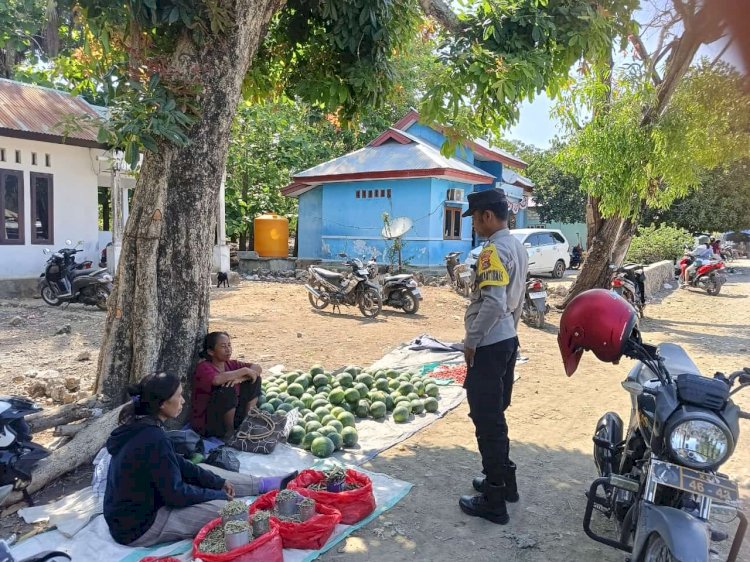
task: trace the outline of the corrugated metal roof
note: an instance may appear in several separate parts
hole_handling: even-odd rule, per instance
[[[65,135],[65,130],[61,125],[67,118],[87,116],[97,118],[101,115],[84,100],[64,92],[4,79],[0,79],[0,128],[21,133],[51,136],[50,142],[61,142],[63,137],[96,143],[97,131],[90,127],[80,128]]]
[[[503,168],[502,177],[503,181],[509,184],[532,188],[534,187],[534,183],[529,179],[514,171]]]
[[[439,149],[408,133],[399,130],[399,133],[407,136],[412,142],[408,144],[402,144],[395,142],[388,142],[376,147],[368,146],[308,169],[295,175],[294,180],[303,182],[306,177],[333,176],[356,173],[420,170],[447,169],[479,175],[488,178],[488,183],[495,180],[494,176],[480,169],[453,157],[446,157],[440,153]]]

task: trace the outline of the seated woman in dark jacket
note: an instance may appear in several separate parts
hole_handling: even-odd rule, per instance
[[[195,465],[177,455],[162,425],[165,420],[178,417],[184,403],[180,381],[177,376],[166,373],[145,376],[130,392],[134,400],[122,409],[119,420],[120,426],[113,431],[107,442],[107,448],[112,457],[109,469],[104,501],[104,516],[112,536],[119,544],[141,547],[194,537],[205,524],[218,516],[218,512],[227,500],[264,493],[273,489],[284,488],[296,473],[280,477],[261,478],[226,471],[207,465]]]

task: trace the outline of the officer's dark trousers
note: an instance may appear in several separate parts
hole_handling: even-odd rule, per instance
[[[514,338],[477,348],[473,366],[468,368],[467,377],[464,384],[470,411],[469,415],[474,423],[477,441],[482,460],[483,472],[491,484],[499,484],[503,483],[503,471],[509,460],[509,449],[508,428],[504,413],[511,402],[516,356],[518,348],[518,339]]]

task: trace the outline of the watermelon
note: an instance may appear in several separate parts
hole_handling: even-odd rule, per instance
[[[361,373],[362,371],[363,370],[359,367],[355,366],[347,366],[344,370],[345,373],[349,373],[353,376],[355,376]]]
[[[344,447],[349,448],[356,446],[358,441],[358,433],[354,427],[344,427],[341,433],[342,438]]]
[[[332,387],[328,385],[324,385],[324,386],[318,388],[317,391],[318,394],[322,394],[326,396],[326,398],[331,391],[332,391]]]
[[[292,405],[287,403],[282,403],[284,404],[280,404],[276,411],[277,412],[283,411],[284,412],[288,412],[294,409]]]
[[[318,421],[310,421],[305,424],[305,429],[307,433],[309,433],[317,431],[322,427],[322,424]]]
[[[353,410],[352,405],[345,401],[340,406],[344,411],[348,412],[352,412]]]
[[[311,410],[315,411],[320,408],[325,407],[327,407],[329,404],[327,400],[322,398],[315,398],[313,402],[310,407]]]
[[[289,404],[293,404],[299,398],[289,395],[284,401],[284,403]]]
[[[413,385],[409,382],[403,382],[399,384],[398,389],[400,393],[404,396],[406,396],[411,393],[412,393],[414,389]]]
[[[288,386],[286,382],[280,382],[278,386],[278,388],[279,392],[283,392],[286,391],[287,387]]]
[[[398,405],[393,412],[393,416],[394,422],[399,423],[404,423],[408,422],[410,412],[408,408],[402,405]]]
[[[299,373],[295,372],[290,372],[286,374],[285,374],[283,378],[284,381],[288,384],[290,384],[294,382],[299,375]]]
[[[349,388],[353,386],[353,378],[351,374],[347,373],[341,373],[337,379],[340,385],[345,388]]]
[[[310,386],[311,380],[310,376],[308,375],[303,375],[296,378],[293,384],[298,384],[304,388],[305,389],[306,389]]]
[[[417,381],[419,382],[414,383],[414,392],[418,394],[420,397],[425,395],[425,389],[424,385],[421,381]]]
[[[313,440],[311,444],[310,451],[317,457],[322,458],[326,458],[331,456],[335,450],[334,444],[329,438],[324,436],[320,436]]]
[[[335,416],[331,414],[327,414],[320,419],[321,424],[326,425],[333,421],[338,420]]]
[[[260,406],[260,410],[261,410],[270,414],[274,413],[276,411],[275,410],[274,406],[269,403],[265,403]]]
[[[405,403],[410,405],[410,401],[407,397],[403,396],[398,396],[398,397],[394,399],[394,403],[397,407],[400,403]]]
[[[426,411],[432,413],[437,412],[439,406],[437,399],[432,397],[428,397],[428,398],[424,400],[424,406]]]
[[[436,384],[432,383],[425,385],[425,391],[426,395],[430,397],[437,398],[439,394],[439,388]]]
[[[346,411],[343,407],[339,406],[336,406],[331,409],[331,415],[332,415],[337,418],[339,414],[344,412]]]
[[[344,427],[355,427],[355,419],[353,414],[349,412],[345,412],[338,416],[338,421],[341,422]]]
[[[316,408],[313,410],[316,415],[322,420],[322,418],[330,414],[330,409],[326,406],[323,406]]]
[[[393,370],[389,370],[386,374],[387,378],[391,379],[395,379],[399,377],[400,373],[397,371]]]
[[[385,403],[387,411],[390,412],[394,409],[395,406],[395,402],[391,395],[386,395],[385,399]]]
[[[316,388],[328,385],[328,377],[324,374],[317,374],[313,379],[313,384]]]
[[[330,403],[336,405],[341,404],[345,398],[345,394],[344,390],[340,389],[333,389],[330,393],[328,398]]]
[[[257,406],[261,406],[263,404],[267,401],[265,394],[261,394],[258,396],[257,405]]]
[[[272,391],[268,390],[270,391],[265,392],[266,400],[268,401],[274,398],[277,398],[279,393],[278,390],[274,391]]]
[[[363,399],[359,401],[355,409],[355,414],[357,417],[364,418],[368,417],[370,405],[369,401]]]
[[[309,371],[311,375],[315,376],[316,375],[323,374],[324,370],[322,366],[319,365],[315,365],[311,367],[310,371]]]
[[[380,391],[388,392],[389,388],[387,379],[379,379],[375,381],[375,388]]]
[[[343,443],[343,438],[338,432],[334,432],[325,436],[330,439],[333,444],[336,451],[341,450]]]
[[[288,397],[289,399],[290,394],[287,392],[280,392],[277,398],[283,402],[285,402]]]
[[[312,433],[307,433],[303,439],[302,444],[303,448],[310,451],[310,447],[314,439],[323,436],[318,432],[310,432]]]
[[[361,383],[367,386],[368,388],[372,386],[374,382],[374,380],[372,376],[366,373],[362,373],[362,374],[357,375],[355,379],[356,382]]]
[[[416,392],[412,392],[408,394],[407,397],[410,401],[417,400],[420,398],[418,394]]]
[[[291,404],[293,408],[295,408],[301,411],[305,408],[305,404],[300,400],[298,399],[294,399]]]
[[[353,388],[349,388],[345,393],[345,401],[351,404],[356,404],[360,399],[360,394],[357,390]]]
[[[287,439],[288,443],[293,445],[297,445],[301,444],[306,434],[305,428],[298,426],[294,426],[291,431]]]
[[[336,434],[338,433],[336,429],[335,428],[330,426],[325,425],[319,429],[318,432],[322,435],[327,437],[331,434],[335,433]]]
[[[339,433],[341,433],[344,427],[342,423],[337,419],[328,422],[327,426],[332,427]]]
[[[372,403],[373,404],[370,406],[369,413],[373,419],[381,419],[386,416],[387,408],[384,402],[377,401]]]
[[[314,400],[313,396],[312,395],[308,393],[304,393],[300,398],[300,400],[304,403],[305,407],[306,408],[310,408]]]
[[[385,371],[383,370],[379,370],[375,373],[374,378],[377,380],[383,379],[387,379],[387,375]]]
[[[411,400],[411,404],[412,412],[415,414],[422,414],[424,411],[424,405],[421,399],[415,399]]]
[[[393,380],[389,380],[388,385],[390,390],[397,390],[401,382],[395,379],[391,379]]]
[[[379,391],[374,391],[368,394],[368,399],[372,402],[385,402],[387,394],[383,392]]]
[[[310,413],[304,415],[302,419],[303,419],[303,421],[307,423],[307,422],[314,421],[319,422],[320,420],[319,419],[314,413],[310,412]]]

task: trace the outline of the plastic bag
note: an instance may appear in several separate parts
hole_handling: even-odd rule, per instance
[[[336,526],[341,520],[341,513],[336,509],[316,501],[316,514],[306,521],[298,523],[292,522],[286,522],[272,516],[271,519],[277,521],[284,548],[311,550],[318,550],[324,546],[333,532]],[[272,510],[279,490],[274,490],[257,498],[249,508],[250,516],[258,510]]]
[[[319,503],[338,510],[342,514],[341,524],[351,525],[363,519],[374,511],[376,504],[373,492],[372,483],[369,477],[351,469],[346,469],[346,484],[359,484],[361,487],[350,490],[336,493],[309,489],[309,486],[325,480],[325,474],[320,471],[309,469],[303,471],[293,480],[288,484],[287,488],[296,490],[301,494],[314,500]]]
[[[211,530],[222,523],[222,518],[216,518],[204,526],[198,533],[193,541],[193,558],[205,562],[283,562],[283,547],[278,525],[275,521],[270,521],[270,530],[259,538],[254,539],[246,545],[221,554],[215,554],[203,553],[199,551],[199,545]]]
[[[223,445],[212,450],[209,454],[205,462],[208,464],[233,472],[239,472],[240,464],[239,460],[235,452],[231,449]]]

